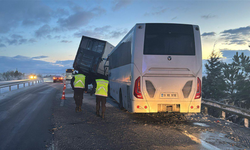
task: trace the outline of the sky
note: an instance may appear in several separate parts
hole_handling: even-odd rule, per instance
[[[17,69],[18,71],[26,73],[63,73],[68,68],[72,68],[73,63],[82,35],[88,36],[104,40],[116,46],[119,42],[136,23],[173,23],[192,24],[199,25],[202,43],[202,53],[203,63],[207,59],[213,50],[220,51],[224,60],[229,61],[236,52],[243,52],[249,56],[250,54],[250,0],[177,0],[173,1],[169,0],[0,0],[0,73]]]

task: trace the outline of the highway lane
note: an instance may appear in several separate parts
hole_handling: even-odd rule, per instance
[[[11,149],[45,149],[51,143],[52,139],[52,135],[50,131],[53,127],[51,119],[52,119],[53,107],[53,101],[58,93],[62,91],[63,84],[55,83],[57,84],[49,83],[42,83],[31,87],[27,87],[19,91],[12,91],[16,94],[11,95],[11,93],[5,98],[0,100],[0,150]]]

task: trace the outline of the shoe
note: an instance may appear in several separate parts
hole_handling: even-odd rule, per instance
[[[82,111],[81,106],[77,107],[79,108],[78,111],[81,112]]]
[[[78,112],[79,110],[78,106],[76,106],[75,111]]]

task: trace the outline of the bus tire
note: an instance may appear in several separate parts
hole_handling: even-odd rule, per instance
[[[122,93],[120,89],[119,96],[119,107],[122,111],[124,108],[123,106]]]

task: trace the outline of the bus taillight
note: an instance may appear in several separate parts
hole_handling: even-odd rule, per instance
[[[136,98],[143,99],[143,97],[141,91],[140,77],[140,76],[135,80],[134,91],[134,95]]]
[[[201,81],[199,77],[197,77],[197,90],[196,94],[195,99],[197,99],[201,98]]]

